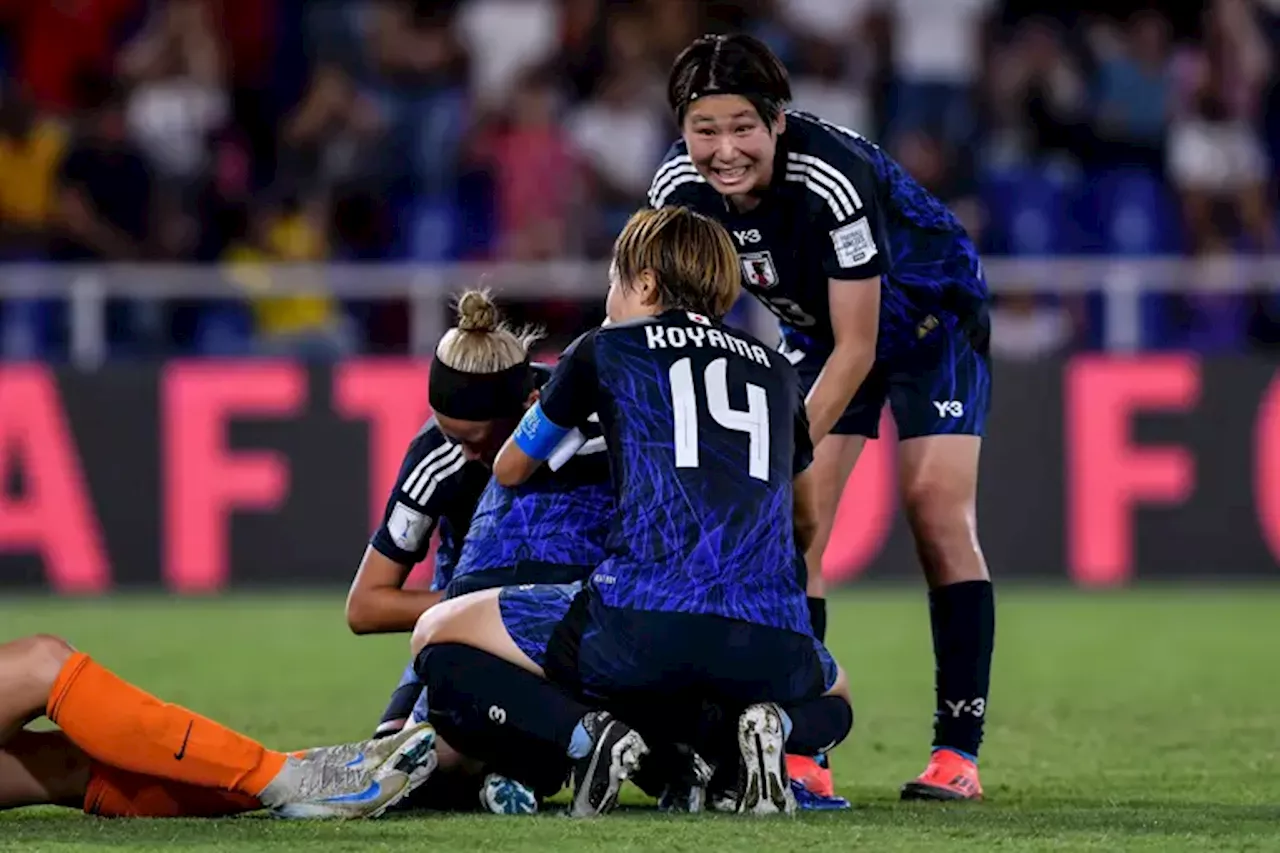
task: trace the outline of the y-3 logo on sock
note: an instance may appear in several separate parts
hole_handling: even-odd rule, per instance
[[[953,718],[959,718],[962,713],[968,713],[975,717],[983,718],[985,711],[985,699],[980,697],[970,700],[959,700],[955,701],[947,700],[943,700],[943,703],[950,712]]]
[[[180,761],[184,758],[194,721],[190,721],[187,728],[179,751],[174,754],[174,759]]]

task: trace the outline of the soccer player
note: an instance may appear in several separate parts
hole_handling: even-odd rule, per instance
[[[979,799],[982,791],[976,766],[986,707],[994,633],[994,600],[988,570],[977,538],[975,500],[981,444],[991,397],[986,284],[975,248],[954,216],[875,145],[855,133],[785,107],[792,95],[786,70],[763,43],[747,35],[701,36],[677,57],[669,75],[668,100],[682,133],[655,174],[648,198],[653,207],[682,204],[720,221],[733,235],[747,289],[781,320],[784,352],[805,382],[819,524],[807,558],[813,629],[822,638],[826,619],[821,563],[841,494],[867,438],[877,438],[880,415],[887,401],[897,426],[902,501],[927,581],[937,673],[933,754],[925,772],[901,789],[904,799]],[[791,766],[819,789],[830,789],[829,772],[797,759]]]
[[[83,806],[86,812],[108,816],[169,817],[212,817],[268,808],[281,817],[376,817],[421,785],[435,768],[434,732],[428,725],[406,730],[396,738],[292,753],[277,752],[185,708],[163,702],[125,681],[58,637],[38,635],[0,645],[0,808],[42,803]],[[59,732],[30,732],[22,727],[43,715],[60,727]]]
[[[411,631],[420,614],[443,598],[478,502],[489,481],[492,458],[532,400],[538,381],[529,363],[529,349],[538,336],[526,330],[513,330],[502,323],[493,303],[483,291],[468,291],[458,299],[456,327],[447,331],[438,344],[430,371],[429,393],[433,414],[410,442],[378,528],[372,536],[349,592],[346,611],[349,628],[357,634]],[[441,533],[435,557],[435,576],[430,590],[404,589],[404,583],[413,568],[426,557],[433,531]]]
[[[486,292],[472,290],[459,298],[457,324],[439,342],[431,369],[430,400],[434,413],[410,444],[380,523],[370,542],[348,598],[348,623],[357,634],[409,631],[420,614],[432,604],[467,591],[527,582],[567,582],[583,579],[600,560],[613,509],[607,460],[598,423],[588,424],[558,457],[556,468],[514,490],[490,480],[490,467],[497,452],[552,371],[546,366],[528,361],[537,332],[508,327]],[[382,738],[400,732],[409,721],[426,719],[425,694],[411,662],[402,675],[374,734]],[[456,773],[440,773],[413,799],[413,804],[443,807],[477,804],[475,795]],[[535,809],[534,795],[494,778],[482,788],[485,807]],[[441,534],[431,591],[406,590],[402,587],[413,566],[425,557],[432,531],[438,524]],[[441,770],[461,769],[465,764],[441,741]]]
[[[472,289],[458,298],[457,323],[438,343],[431,369],[429,391],[433,414],[410,443],[378,527],[370,541],[348,595],[347,624],[356,634],[409,632],[423,611],[444,598],[471,590],[531,581],[566,582],[581,579],[600,559],[612,509],[607,462],[598,423],[590,425],[552,471],[519,489],[506,489],[490,479],[492,460],[552,371],[547,366],[529,362],[530,350],[539,337],[535,331],[508,327],[486,292]],[[408,719],[422,688],[409,666],[381,719],[376,735],[398,732]],[[433,583],[428,591],[403,588],[413,567],[425,558],[433,530],[440,530]]]
[[[737,711],[731,764],[746,775],[736,803],[739,811],[772,813],[795,808],[783,761],[784,744],[815,751],[843,740],[853,722],[844,675],[810,630],[799,550],[812,534],[810,448],[797,375],[787,361],[748,336],[730,332],[718,322],[738,297],[740,276],[731,238],[716,222],[682,207],[635,214],[617,240],[607,304],[610,325],[586,333],[566,351],[547,385],[495,462],[495,478],[509,486],[529,480],[567,433],[598,412],[606,437],[619,515],[606,557],[586,584],[521,586],[475,593],[443,603],[424,614],[415,631],[412,648],[432,699],[432,720],[446,737],[453,721],[489,728],[473,754],[498,763],[515,732],[573,760],[573,815],[596,815],[612,808],[622,781],[637,772],[650,747],[639,730],[677,739],[667,718],[706,700]],[[623,722],[605,709],[643,706],[655,712]],[[688,744],[720,763],[727,754],[689,734]]]

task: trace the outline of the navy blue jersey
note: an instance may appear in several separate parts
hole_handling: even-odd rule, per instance
[[[688,312],[670,311],[657,317],[591,330],[567,349],[540,398],[541,416],[560,428],[583,427],[597,411],[602,425],[618,507],[608,542],[608,555],[589,580],[607,606],[660,611],[710,614],[806,633],[810,630],[793,522],[793,478],[811,463],[812,453],[798,377],[787,360],[750,337]]]
[[[451,578],[475,509],[491,474],[483,464],[465,459],[462,446],[451,442],[441,431],[433,417],[425,423],[408,447],[393,489],[387,501],[382,522],[371,538],[372,547],[392,561],[410,568],[425,559],[433,531],[439,528],[440,538],[435,557],[435,571],[432,589],[443,589]]]
[[[544,465],[526,483],[510,489],[493,480],[489,482],[474,513],[454,575],[458,577],[488,569],[513,567],[526,561],[568,566],[596,567],[605,557],[605,542],[613,520],[615,506],[603,433],[597,418],[585,424],[578,439],[567,451],[573,454],[554,469]]]
[[[895,359],[942,338],[946,331],[978,318],[987,298],[987,289],[975,247],[954,215],[877,146],[855,133],[802,112],[787,111],[785,132],[778,139],[772,184],[757,207],[745,213],[734,210],[697,172],[682,140],[674,144],[656,173],[649,192],[650,206],[682,205],[720,221],[732,234],[741,259],[744,286],[778,316],[789,344],[811,353],[829,353],[834,341],[829,310],[829,279],[849,281],[880,277],[882,282],[878,359]]]

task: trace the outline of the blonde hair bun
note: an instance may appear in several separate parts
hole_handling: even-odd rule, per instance
[[[471,289],[462,293],[456,301],[457,325],[446,332],[437,345],[436,358],[449,367],[464,373],[493,373],[507,369],[528,359],[530,347],[541,338],[540,330],[529,327],[514,329],[504,322],[501,313],[486,289]]]
[[[485,333],[493,332],[498,328],[500,321],[498,309],[485,290],[470,290],[463,293],[457,304],[457,328],[462,331]]]

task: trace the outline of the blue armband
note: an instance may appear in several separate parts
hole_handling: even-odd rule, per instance
[[[524,415],[514,433],[515,444],[529,457],[538,461],[545,461],[564,437],[570,432],[571,428],[558,426],[546,417],[539,403],[535,403]]]

